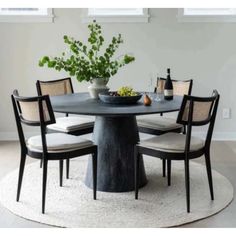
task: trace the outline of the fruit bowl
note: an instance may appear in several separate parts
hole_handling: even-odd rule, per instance
[[[114,96],[110,94],[114,94],[117,92],[113,91],[115,92],[107,92],[99,93],[99,97],[102,102],[110,104],[118,104],[116,105],[123,104],[134,104],[138,102],[142,96],[142,94],[137,92],[135,96]]]

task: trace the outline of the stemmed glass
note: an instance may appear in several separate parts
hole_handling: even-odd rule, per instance
[[[148,94],[151,100],[152,99],[153,100],[154,99],[154,95],[153,91],[154,91],[153,83],[154,77],[152,73],[149,74],[148,89]]]
[[[163,99],[163,90],[161,86],[160,79],[159,75],[157,75],[157,79],[156,90],[156,96],[155,101],[162,101]]]

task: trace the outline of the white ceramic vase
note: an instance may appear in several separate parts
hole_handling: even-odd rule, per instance
[[[106,92],[109,91],[109,87],[107,87],[107,84],[109,80],[107,79],[99,78],[95,78],[90,81],[91,83],[91,84],[88,88],[88,90],[90,94],[91,98],[96,99],[98,99],[98,94],[102,92]]]

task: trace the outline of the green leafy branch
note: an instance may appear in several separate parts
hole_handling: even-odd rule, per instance
[[[59,71],[63,70],[69,73],[70,76],[75,76],[78,81],[90,81],[95,78],[100,78],[107,79],[116,74],[120,68],[131,62],[135,60],[134,57],[126,54],[122,56],[117,59],[113,59],[114,55],[116,51],[123,42],[122,38],[120,34],[116,37],[113,37],[110,43],[102,55],[98,55],[104,43],[104,38],[102,35],[101,26],[94,21],[93,23],[88,25],[90,32],[88,40],[88,46],[82,42],[78,40],[76,40],[72,37],[64,36],[64,41],[69,47],[69,54],[64,52],[63,52],[61,57],[52,57],[44,56],[39,62],[39,66],[43,67],[47,64],[48,68],[53,68]]]

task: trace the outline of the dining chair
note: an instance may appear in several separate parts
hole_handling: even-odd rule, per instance
[[[11,95],[18,133],[21,147],[21,156],[18,181],[17,194],[16,201],[19,201],[22,182],[26,158],[27,156],[38,159],[43,160],[43,172],[42,195],[42,213],[45,214],[46,189],[48,162],[49,161],[59,160],[60,166],[59,178],[60,182],[60,186],[62,186],[62,178],[63,160],[69,159],[89,154],[92,154],[93,174],[93,198],[96,199],[97,173],[97,146],[91,141],[78,136],[76,136],[64,133],[46,133],[46,126],[55,123],[55,119],[50,100],[48,95],[33,97],[23,97],[19,96],[18,91],[14,90],[13,94]],[[40,135],[31,137],[27,141],[25,138],[22,124],[30,126],[40,127]]]
[[[47,130],[51,130],[54,132],[60,132],[69,134],[74,135],[82,135],[90,133],[94,132],[93,131],[94,123],[94,119],[93,117],[85,116],[69,116],[69,114],[65,115],[67,116],[63,117],[56,118],[56,123],[47,126]],[[73,94],[74,92],[71,80],[71,78],[65,78],[63,79],[47,81],[41,81],[37,80],[36,85],[37,91],[39,96],[45,95],[54,96],[64,95],[69,94]],[[66,177],[68,180],[69,176],[69,159],[67,159],[66,162]],[[42,166],[42,161],[40,164],[41,168]]]
[[[210,156],[210,148],[213,130],[220,96],[215,89],[211,97],[199,97],[184,95],[181,107],[177,119],[177,124],[186,125],[187,129],[186,134],[170,132],[162,135],[153,137],[143,141],[136,145],[135,152],[135,199],[138,199],[139,173],[139,157],[143,154],[167,160],[168,176],[168,185],[170,185],[171,179],[171,160],[180,160],[184,161],[185,173],[186,196],[187,212],[190,212],[190,190],[189,167],[189,160],[205,155],[205,160],[208,179],[210,191],[211,199],[214,200],[213,186],[212,179]],[[192,136],[192,127],[199,126],[203,126],[208,124],[208,129],[205,140]]]
[[[162,112],[160,115],[156,114],[150,115],[146,115],[138,116],[137,118],[137,122],[139,130],[139,132],[154,135],[161,135],[170,132],[182,133],[181,132],[185,133],[185,128],[186,127],[181,124],[176,123],[176,118],[172,118],[163,116]],[[191,95],[193,80],[191,79],[189,80],[172,80],[173,86],[173,92],[174,96],[178,96]],[[156,93],[158,88],[159,92],[160,91],[164,92],[164,87],[166,79],[164,78],[160,78],[157,80],[157,84],[154,90],[154,93]],[[167,176],[166,175],[166,162],[163,158],[163,177]]]

